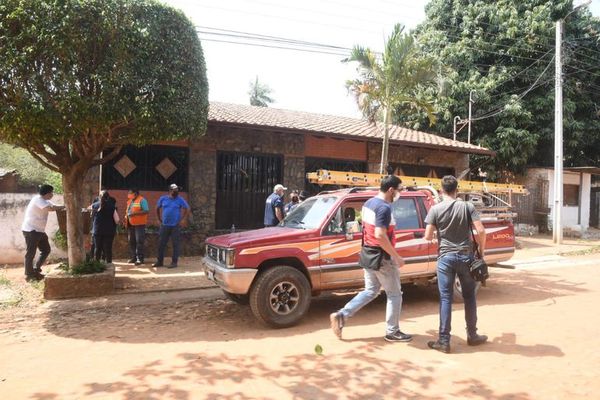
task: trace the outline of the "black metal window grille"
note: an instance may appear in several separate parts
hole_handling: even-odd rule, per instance
[[[187,191],[188,185],[189,149],[186,147],[155,145],[151,145],[139,147],[129,145],[124,147],[119,155],[109,162],[103,165],[102,170],[102,185],[110,189],[122,189],[127,190],[133,188],[144,190],[166,191],[171,183],[175,183],[182,187],[182,191]],[[124,178],[114,166],[125,154],[135,165],[133,171]],[[155,168],[167,157],[176,168],[175,172],[165,179]],[[111,151],[111,149],[107,149],[105,154]]]
[[[394,170],[394,174],[398,175],[409,176],[421,177],[440,178],[447,175],[455,175],[455,168],[424,165],[418,165],[398,163],[390,163],[390,165]]]
[[[354,172],[367,172],[368,169],[366,161],[346,160],[340,160],[320,158],[310,157],[305,157],[305,173],[317,171],[319,169],[325,169],[337,171]],[[305,190],[309,192],[309,194],[313,195],[321,191],[328,190],[334,190],[340,188],[338,185],[324,185],[320,186],[316,184],[313,184],[305,180]]]
[[[282,182],[283,174],[283,157],[279,155],[271,155],[233,152],[217,152],[217,190],[216,225],[217,229],[230,229],[234,224],[236,228],[245,229],[251,229],[264,226],[264,210],[266,198],[271,194],[275,185]]]

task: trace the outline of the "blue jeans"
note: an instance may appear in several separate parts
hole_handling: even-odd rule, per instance
[[[386,313],[386,334],[393,334],[399,331],[399,319],[402,303],[402,295],[400,279],[398,268],[391,260],[383,260],[381,267],[378,271],[367,269],[364,270],[365,289],[359,293],[342,308],[339,312],[343,315],[344,321],[353,316],[356,312],[376,298],[379,295],[382,285],[386,293],[387,298]]]
[[[145,231],[146,225],[129,225],[128,228],[128,239],[131,256],[132,259],[138,260],[142,262],[144,261],[144,251]]]
[[[162,265],[164,259],[164,255],[169,239],[172,239],[173,250],[172,259],[172,264],[177,264],[180,251],[180,226],[167,226],[161,225],[159,232],[159,244],[157,262]]]
[[[438,286],[440,297],[440,315],[439,338],[440,342],[449,343],[450,339],[452,306],[454,283],[456,276],[458,276],[462,289],[462,294],[464,301],[465,317],[467,328],[467,334],[471,336],[477,333],[477,311],[475,291],[476,283],[470,275],[469,270],[469,265],[474,256],[465,254],[453,253],[442,255],[438,260],[437,271]]]

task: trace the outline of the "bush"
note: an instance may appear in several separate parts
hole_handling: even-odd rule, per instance
[[[67,237],[59,230],[57,230],[54,234],[53,238],[52,238],[54,243],[55,243],[58,248],[64,251],[67,251]]]
[[[94,260],[88,260],[81,263],[71,267],[66,263],[61,263],[58,268],[62,270],[71,275],[83,275],[87,274],[100,273],[106,271],[106,266],[103,262]]]

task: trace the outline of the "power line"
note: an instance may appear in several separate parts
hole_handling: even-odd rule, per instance
[[[312,53],[324,54],[335,55],[342,57],[346,56],[349,54],[338,52],[321,50],[313,49],[305,49],[296,47],[280,46],[268,45],[264,44],[244,42],[229,40],[212,39],[206,38],[201,39],[204,41],[223,43],[252,46],[267,48],[287,50],[291,50]]]
[[[196,30],[198,33],[216,36],[232,37],[236,38],[260,41],[282,43],[313,47],[320,47],[334,50],[347,51],[353,50],[350,48],[340,46],[321,43],[300,40],[280,37],[247,32],[232,30],[200,26],[196,26]]]
[[[529,88],[518,96],[516,100],[520,100],[531,91],[535,88],[539,81],[546,72],[551,65],[554,57],[550,61],[546,67]],[[490,111],[481,116],[476,118],[472,118],[471,121],[476,121],[485,119],[490,118],[504,112],[508,102],[501,107],[495,110]],[[543,83],[538,86],[540,86],[546,83]]]

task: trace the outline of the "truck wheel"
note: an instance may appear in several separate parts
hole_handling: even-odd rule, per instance
[[[274,328],[282,328],[294,325],[305,315],[309,307],[311,299],[311,288],[308,280],[302,272],[290,266],[273,266],[258,276],[250,291],[250,304],[252,312],[259,321]]]
[[[462,287],[460,281],[457,276],[456,276],[454,284],[453,297],[453,302],[463,303],[462,291]],[[476,296],[477,294],[479,289],[481,285],[481,283],[480,282],[476,282],[475,291]]]
[[[231,293],[224,290],[223,291],[223,292],[228,299],[231,300],[236,303],[242,305],[248,305],[249,303],[249,297],[248,295],[238,294]]]

